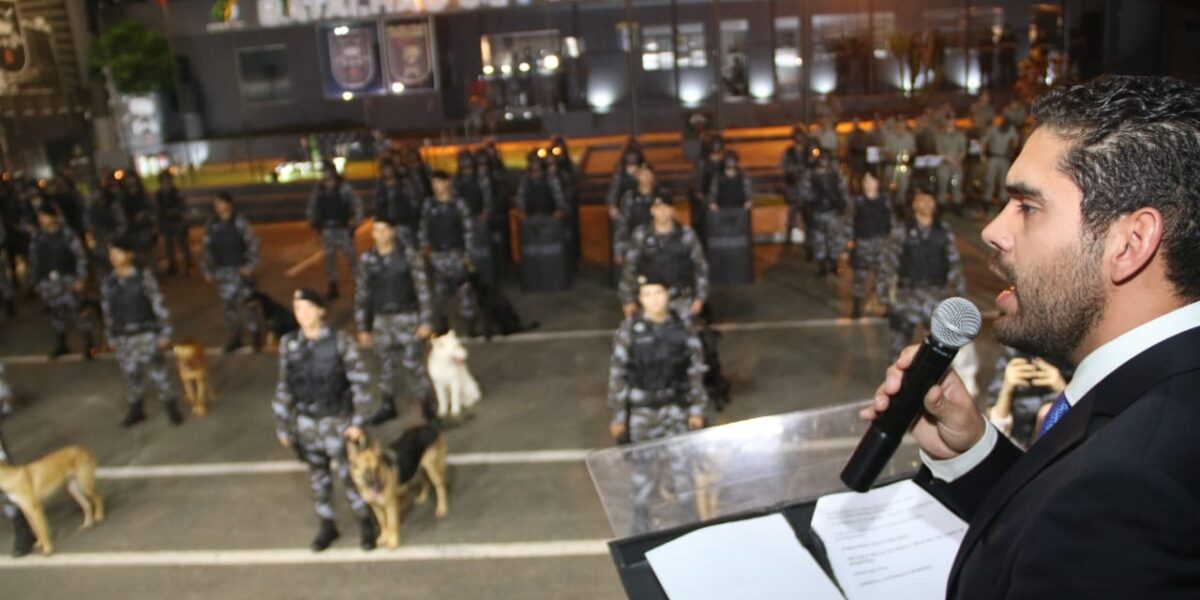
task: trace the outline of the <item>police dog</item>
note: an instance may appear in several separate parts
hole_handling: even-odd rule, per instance
[[[258,314],[266,336],[264,348],[269,351],[276,351],[281,338],[288,333],[298,330],[299,326],[291,309],[282,305],[264,293],[256,290],[244,301],[244,305]]]
[[[415,500],[416,505],[427,502],[431,486],[436,496],[435,516],[440,519],[448,515],[448,505],[446,489],[446,465],[447,449],[444,439],[435,425],[423,424],[406,429],[399,439],[382,448],[377,441],[368,441],[365,435],[356,442],[347,445],[348,460],[352,479],[361,496],[371,508],[381,530],[376,543],[393,549],[399,546],[402,503],[410,487],[420,478],[421,489]]]
[[[205,348],[195,340],[187,340],[183,344],[175,345],[174,350],[178,371],[184,394],[194,416],[205,417],[207,410],[207,404],[215,400],[215,389],[211,381],[209,365]]]
[[[427,362],[427,371],[437,397],[439,417],[459,418],[464,409],[470,410],[481,398],[481,392],[477,382],[470,372],[466,361],[469,354],[452,329],[443,334],[432,337],[431,348]]]
[[[0,490],[23,512],[30,524],[42,553],[46,555],[53,553],[53,546],[48,526],[41,503],[66,483],[67,490],[83,510],[84,518],[81,528],[86,529],[104,520],[104,502],[95,489],[96,458],[86,449],[76,444],[62,448],[26,465],[16,466],[0,463]]]

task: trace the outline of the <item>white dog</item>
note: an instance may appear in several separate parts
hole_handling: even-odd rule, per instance
[[[470,372],[466,362],[468,353],[452,330],[445,334],[432,338],[432,346],[427,363],[428,373],[438,400],[438,416],[445,417],[458,418],[463,410],[472,408],[481,398],[481,392],[477,382]]]

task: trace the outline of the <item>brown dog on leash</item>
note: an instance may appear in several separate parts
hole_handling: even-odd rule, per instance
[[[380,534],[376,543],[392,549],[398,547],[400,540],[400,528],[403,498],[418,477],[422,488],[415,500],[415,504],[425,504],[432,486],[436,497],[435,517],[444,518],[448,513],[446,486],[446,465],[447,451],[445,442],[436,426],[425,424],[412,427],[404,431],[400,438],[382,449],[377,441],[368,441],[365,436],[347,445],[348,459],[352,478],[363,499],[372,509],[380,528]]]
[[[48,555],[54,551],[48,526],[41,503],[66,483],[68,491],[82,509],[85,518],[81,528],[86,529],[104,520],[104,506],[102,498],[95,489],[96,458],[86,449],[76,444],[62,448],[26,465],[16,466],[0,463],[0,490],[22,510],[30,524],[42,553]]]
[[[181,344],[173,346],[178,370],[184,394],[194,416],[201,417],[206,415],[208,403],[215,400],[215,391],[211,381],[209,365],[205,348],[199,343],[194,340],[188,340]]]

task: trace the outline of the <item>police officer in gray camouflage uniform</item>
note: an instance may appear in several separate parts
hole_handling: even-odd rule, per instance
[[[964,164],[967,156],[967,139],[965,133],[958,129],[952,117],[941,123],[940,129],[934,134],[936,151],[942,157],[937,169],[938,201],[940,206],[952,208],[957,214],[961,214],[963,199]]]
[[[705,369],[702,344],[689,324],[669,309],[667,288],[661,281],[643,281],[639,287],[638,297],[643,313],[625,319],[616,333],[610,369],[608,404],[611,413],[610,434],[619,443],[636,443],[663,438],[703,427],[708,399],[703,380]],[[681,496],[691,489],[692,464],[685,456],[671,455],[662,460],[657,450],[632,450],[634,533],[650,530],[652,522],[651,505],[657,503],[655,497],[664,486],[676,496],[677,508],[689,515],[694,515],[694,505]],[[672,518],[660,513],[659,518]]]
[[[164,248],[168,263],[167,275],[178,273],[177,254],[181,255],[184,274],[190,273],[192,265],[192,255],[188,235],[188,226],[186,218],[187,207],[186,202],[175,183],[171,170],[163,170],[159,176],[160,187],[155,193],[155,207],[157,214],[157,225],[164,244]]]
[[[878,296],[885,305],[891,332],[891,358],[895,357],[910,343],[916,326],[921,325],[928,330],[934,309],[943,300],[953,295],[966,296],[966,287],[954,235],[949,226],[938,219],[936,202],[930,189],[922,188],[914,196],[912,202],[912,220],[894,228],[889,237],[876,283]],[[895,290],[894,301],[890,290],[894,285]]]
[[[845,182],[842,178],[835,160],[828,152],[821,150],[815,155],[816,163],[808,172],[801,184],[800,196],[806,207],[806,213],[811,219],[809,242],[814,260],[818,266],[818,275],[836,274],[839,259],[847,250],[845,213],[849,198],[849,193]]]
[[[852,286],[852,294],[853,302],[851,318],[860,319],[863,302],[866,295],[868,277],[873,273],[879,279],[879,266],[882,261],[886,243],[893,227],[894,214],[892,201],[888,195],[880,191],[880,181],[869,171],[864,174],[861,187],[863,193],[853,199],[853,249],[851,259],[853,269]]]
[[[356,270],[353,233],[364,218],[364,209],[360,199],[338,172],[336,167],[330,160],[322,163],[322,180],[315,186],[307,206],[307,218],[311,226],[320,233],[324,256],[328,300],[338,298],[337,273],[337,252],[342,252],[352,275]]]
[[[127,388],[128,412],[120,424],[125,428],[144,420],[145,378],[149,378],[157,389],[158,396],[172,425],[179,425],[182,420],[168,375],[164,353],[171,346],[172,328],[164,299],[154,275],[147,269],[135,265],[134,257],[139,247],[135,241],[122,237],[110,242],[108,251],[112,270],[101,283],[101,305],[105,319],[106,336],[109,344],[113,349]]]
[[[361,547],[368,551],[375,547],[377,524],[351,479],[346,450],[347,441],[354,442],[362,437],[363,417],[358,413],[370,403],[369,376],[352,337],[344,332],[331,329],[325,322],[325,300],[313,290],[297,290],[293,297],[293,308],[300,330],[285,335],[280,342],[279,377],[272,408],[277,421],[276,434],[280,445],[296,450],[307,463],[316,512],[320,520],[319,530],[310,547],[317,552],[327,548],[339,535],[333,519],[332,492],[334,475],[342,482],[349,506],[361,524]]]
[[[47,203],[43,203],[39,209],[38,215],[39,229],[32,235],[28,255],[27,278],[29,286],[36,290],[50,314],[51,326],[55,335],[55,347],[49,357],[56,358],[69,352],[66,340],[67,328],[74,323],[84,338],[84,357],[90,359],[93,344],[91,320],[80,318],[81,296],[87,284],[88,268],[86,253],[78,237],[64,224],[55,209]]]
[[[891,176],[891,187],[895,194],[896,198],[902,199],[907,198],[913,174],[913,161],[917,152],[917,146],[915,136],[904,117],[891,121],[891,126],[884,137],[884,150],[890,162],[894,165]]]
[[[680,224],[676,219],[674,205],[662,196],[655,196],[650,208],[651,222],[635,230],[625,258],[618,292],[626,317],[633,317],[638,311],[637,297],[638,281],[643,278],[664,283],[667,287],[671,311],[688,321],[702,313],[709,291],[708,264],[697,234],[690,227]]]
[[[213,214],[206,223],[202,242],[203,254],[202,267],[205,279],[210,283],[216,284],[230,338],[224,349],[225,353],[231,353],[242,346],[241,324],[243,320],[256,353],[261,349],[261,325],[257,311],[247,309],[245,303],[253,293],[253,276],[259,262],[259,241],[247,219],[235,210],[232,197],[227,192],[219,192],[213,202]]]
[[[0,491],[0,510],[12,523],[14,530],[14,542],[12,556],[18,558],[26,555],[32,551],[35,540],[33,532],[21,509],[10,501],[4,493]],[[11,463],[11,456],[8,451],[1,431],[0,434],[0,463]]]
[[[107,250],[109,242],[123,233],[127,227],[127,217],[118,198],[121,192],[113,172],[109,171],[103,174],[98,183],[96,192],[88,203],[84,215],[85,232],[90,236],[89,248],[93,258],[101,271],[108,271],[108,255]]]
[[[373,346],[380,362],[378,381],[381,408],[367,421],[372,426],[396,418],[395,383],[398,361],[408,374],[423,415],[427,420],[436,417],[436,403],[425,365],[425,341],[433,331],[433,304],[424,261],[413,239],[406,235],[396,236],[394,223],[377,218],[371,226],[375,246],[360,256],[355,292],[355,317],[360,344]]]
[[[468,249],[475,245],[471,213],[465,201],[452,195],[450,176],[441,170],[432,172],[431,183],[434,193],[433,198],[425,203],[420,226],[419,246],[429,252],[432,271],[435,320],[446,314],[445,305],[453,290],[457,290],[460,304],[460,314],[468,330],[468,335],[473,336],[476,328],[476,310],[469,280],[471,261]]]

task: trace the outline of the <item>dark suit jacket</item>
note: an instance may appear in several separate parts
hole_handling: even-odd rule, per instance
[[[1149,349],[1117,369],[1090,391],[1040,440],[1024,455],[1003,436],[985,462],[950,484],[932,478],[927,468],[917,476],[932,493],[971,523],[950,575],[947,598],[963,600],[1015,599],[1200,599],[1200,331],[1199,327],[1173,337]]]

